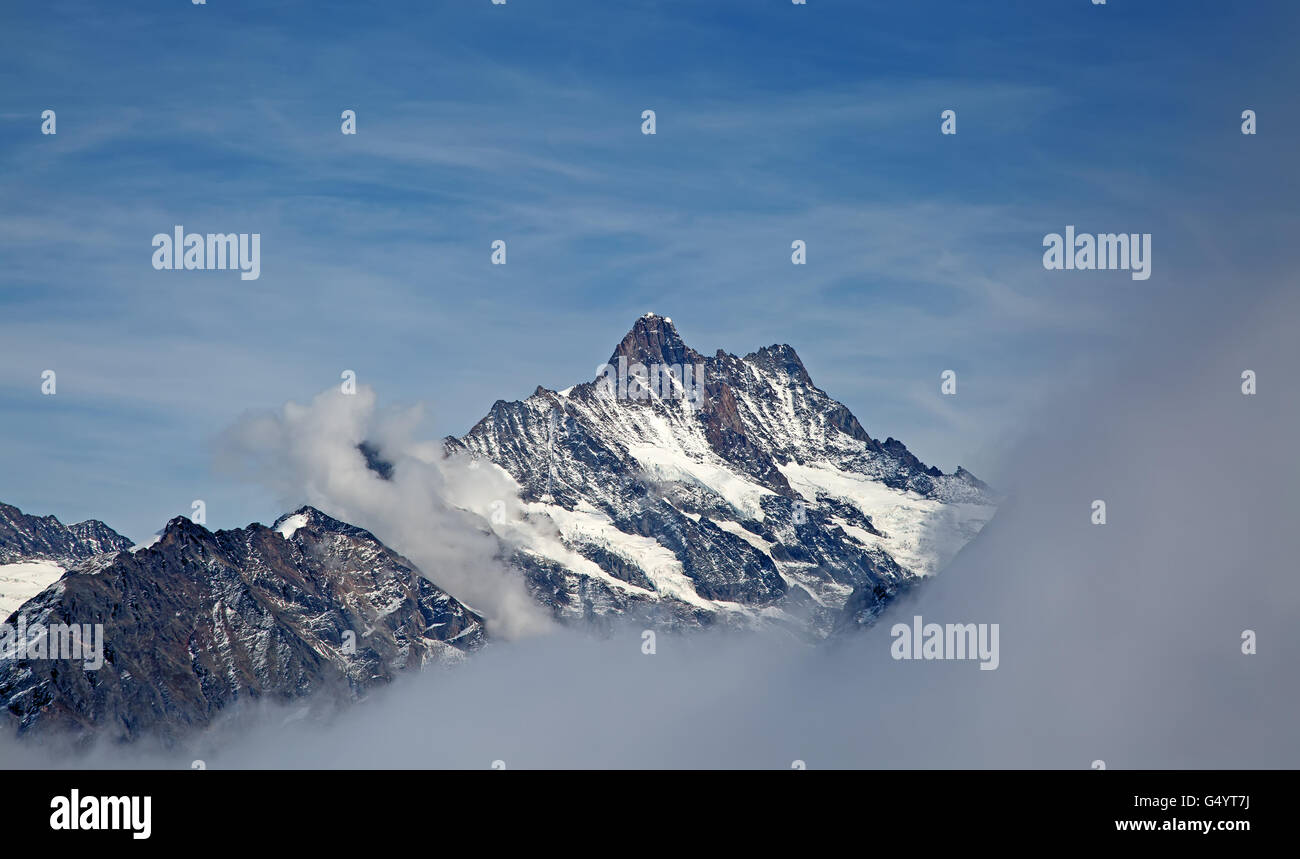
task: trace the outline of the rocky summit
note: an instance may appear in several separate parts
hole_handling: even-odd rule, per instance
[[[62,624],[103,625],[103,665],[91,672],[76,660],[21,658],[21,654],[0,654],[0,712],[23,733],[45,729],[92,731],[126,741],[149,733],[171,738],[205,725],[235,703],[263,700],[286,702],[313,696],[318,700],[351,701],[403,671],[455,662],[483,643],[483,620],[420,575],[413,565],[368,533],[305,507],[268,528],[257,523],[238,530],[212,532],[182,517],[168,523],[159,540],[148,547],[99,555],[76,566],[20,608],[29,636],[36,625],[47,628]]]
[[[540,387],[525,401],[500,401],[463,437],[444,440],[448,454],[464,454],[503,470],[518,487],[521,509],[489,522],[523,572],[531,592],[561,620],[603,623],[625,613],[668,625],[778,625],[821,638],[846,622],[870,623],[898,591],[942,568],[990,519],[995,509],[989,488],[961,467],[949,475],[926,465],[894,438],[872,438],[850,410],[817,387],[792,346],[771,345],[741,357],[720,350],[708,357],[687,346],[669,318],[647,314],[636,321],[596,379],[556,392]]]

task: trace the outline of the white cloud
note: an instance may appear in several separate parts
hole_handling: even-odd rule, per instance
[[[320,393],[308,404],[287,403],[280,411],[246,416],[222,434],[219,444],[220,461],[238,473],[267,485],[290,510],[305,502],[347,523],[363,527],[414,562],[430,580],[487,617],[491,633],[509,638],[545,632],[551,624],[548,614],[527,594],[520,576],[498,559],[501,547],[480,519],[445,502],[453,484],[472,484],[478,490],[509,500],[514,491],[488,469],[470,469],[463,459],[442,459],[436,444],[411,438],[420,418],[418,408],[377,413],[375,391],[363,385],[351,396],[333,388]],[[363,440],[375,446],[393,468],[390,480],[368,467],[358,446]]]

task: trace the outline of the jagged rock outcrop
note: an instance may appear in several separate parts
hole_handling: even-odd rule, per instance
[[[210,723],[222,712],[243,701],[289,701],[316,695],[318,700],[351,700],[406,670],[457,661],[484,641],[483,620],[423,577],[412,564],[366,532],[306,507],[267,526],[213,532],[184,518],[173,519],[152,546],[87,560],[21,607],[26,625],[103,624],[103,665],[91,672],[78,660],[16,658],[12,651],[0,658],[0,722],[7,718],[20,732],[66,729],[94,731],[125,740],[152,733],[173,737]]]
[[[606,374],[559,392],[540,388],[524,402],[499,402],[463,437],[444,440],[449,455],[465,454],[498,466],[517,484],[522,508],[492,524],[535,594],[559,619],[592,620],[629,612],[680,625],[775,623],[818,636],[830,633],[853,593],[856,616],[868,623],[901,588],[938,570],[994,513],[989,488],[961,468],[951,475],[924,464],[896,439],[874,440],[847,408],[816,387],[796,351],[788,345],[770,345],[741,358],[721,351],[708,358],[685,344],[670,319],[647,313],[613,350]]]
[[[65,526],[55,516],[37,516],[25,514],[14,506],[0,503],[0,564],[9,564],[36,560],[49,560],[66,567],[106,552],[119,551],[131,548],[132,542],[98,520],[90,520]]]

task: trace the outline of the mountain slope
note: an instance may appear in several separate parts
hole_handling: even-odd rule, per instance
[[[873,440],[850,411],[816,386],[798,356],[788,344],[765,347],[742,358],[720,351],[708,358],[684,343],[669,318],[648,314],[636,321],[596,380],[557,392],[539,388],[524,402],[500,402],[463,437],[444,440],[449,454],[465,453],[504,471],[518,487],[522,509],[493,517],[491,527],[512,550],[533,594],[562,619],[601,620],[624,612],[671,624],[702,625],[720,621],[747,626],[772,623],[825,636],[836,624],[850,597],[859,622],[869,622],[900,589],[941,568],[995,511],[988,488],[963,469],[949,475],[923,464],[898,440]]]
[[[208,723],[221,711],[241,701],[264,699],[286,701],[322,692],[326,699],[349,700],[404,670],[457,661],[484,641],[482,619],[422,577],[412,565],[366,532],[337,521],[311,508],[303,508],[267,528],[256,523],[242,529],[212,532],[183,518],[173,519],[153,546],[86,561],[22,607],[27,624],[103,624],[104,664],[96,671],[86,671],[80,661],[18,659],[0,653],[0,708],[20,730],[99,728],[119,739],[131,739],[152,731],[173,737]]]
[[[0,503],[0,623],[24,602],[58,579],[70,567],[103,553],[121,551],[131,547],[132,542],[96,519],[64,526],[54,515],[41,517],[25,514],[14,506]]]

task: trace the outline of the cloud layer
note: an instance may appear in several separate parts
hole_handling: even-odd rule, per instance
[[[478,515],[495,499],[514,499],[515,489],[495,468],[475,468],[464,458],[443,459],[440,443],[412,439],[421,419],[419,407],[378,412],[374,390],[364,385],[347,395],[338,388],[319,393],[307,406],[291,402],[278,411],[247,415],[219,436],[217,457],[223,467],[269,488],[287,509],[307,503],[338,519],[365,528],[414,562],[436,584],[486,616],[491,633],[509,638],[541,632],[551,625],[547,614],[526,594],[521,577],[501,561],[502,547]],[[359,446],[363,442],[373,446],[393,469],[387,479],[368,466]],[[453,497],[464,507],[447,503]]]

